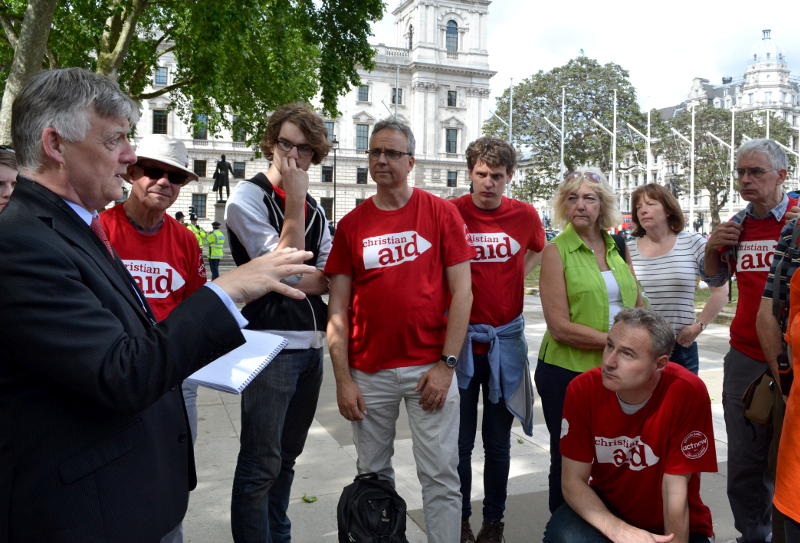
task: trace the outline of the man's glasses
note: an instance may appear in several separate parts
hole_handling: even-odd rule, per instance
[[[370,149],[365,151],[368,156],[370,160],[378,160],[381,154],[385,155],[387,159],[395,161],[406,155],[412,156],[410,152],[406,152],[389,149]]]
[[[136,165],[143,170],[144,175],[153,180],[158,180],[166,176],[169,182],[176,185],[183,185],[187,183],[189,176],[187,173],[181,171],[169,170],[159,167],[140,164]]]
[[[759,179],[767,173],[777,171],[773,169],[768,170],[760,167],[753,167],[751,168],[738,168],[734,169],[734,173],[739,180],[747,174],[754,178]]]
[[[297,148],[298,156],[309,157],[313,154],[314,150],[310,145],[306,144],[301,144],[297,145],[282,138],[278,138],[276,143],[278,147],[281,151],[285,153],[289,153],[293,148]]]

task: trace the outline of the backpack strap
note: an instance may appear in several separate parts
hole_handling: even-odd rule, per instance
[[[786,264],[787,258],[791,258],[785,253],[777,264],[773,279],[772,290],[773,288],[773,302],[772,306],[773,314],[780,324],[783,319],[786,306],[786,301],[781,296],[776,295],[779,291],[781,281],[783,277]],[[800,221],[795,220],[790,241],[787,248],[787,251],[797,247],[797,242],[800,237]]]
[[[627,255],[627,250],[626,243],[624,235],[620,234],[611,234],[612,237],[616,245],[616,248],[623,261],[628,262]]]

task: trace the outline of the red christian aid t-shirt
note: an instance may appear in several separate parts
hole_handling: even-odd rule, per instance
[[[386,211],[378,209],[371,198],[343,217],[337,226],[332,248],[325,269],[327,275],[343,274],[352,276],[350,316],[349,359],[351,367],[367,372],[432,363],[441,358],[446,326],[446,314],[451,299],[444,268],[469,260],[475,253],[467,243],[465,226],[459,213],[451,203],[415,188],[406,206],[396,210]]]
[[[690,532],[713,536],[713,530],[710,511],[700,498],[700,472],[717,472],[717,466],[709,395],[703,381],[683,367],[670,362],[664,369],[659,383],[644,407],[630,416],[623,412],[615,393],[603,387],[600,367],[577,376],[568,387],[564,405],[561,433],[560,450],[563,456],[579,462],[592,463],[590,485],[613,511],[628,523],[654,533],[664,533],[662,482],[664,474],[692,474],[688,486]]]
[[[498,326],[508,323],[522,313],[523,303],[524,264],[527,251],[541,252],[545,243],[545,234],[537,211],[529,204],[503,197],[500,206],[493,210],[482,210],[473,203],[471,195],[467,194],[453,201],[467,225],[470,243],[477,253],[471,262],[473,300],[470,323]]]
[[[169,216],[165,215],[163,224],[157,234],[147,235],[136,230],[127,218],[122,203],[99,214],[101,222],[110,242],[145,296],[158,322],[165,319],[175,307],[207,282],[205,267],[195,236],[185,227]]]

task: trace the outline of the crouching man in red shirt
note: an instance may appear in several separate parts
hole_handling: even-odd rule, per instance
[[[566,503],[555,511],[547,526],[544,540],[549,543],[570,542],[640,542],[706,543],[713,540],[711,512],[700,498],[700,472],[717,472],[717,467],[709,395],[703,382],[695,375],[667,359],[674,343],[674,333],[662,317],[647,309],[630,308],[619,312],[609,333],[602,366],[578,376],[569,386],[564,406],[560,446],[563,457],[562,488]]]

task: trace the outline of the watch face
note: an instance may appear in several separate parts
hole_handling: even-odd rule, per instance
[[[453,368],[457,366],[458,361],[456,357],[452,355],[443,358],[445,362],[448,367]]]

